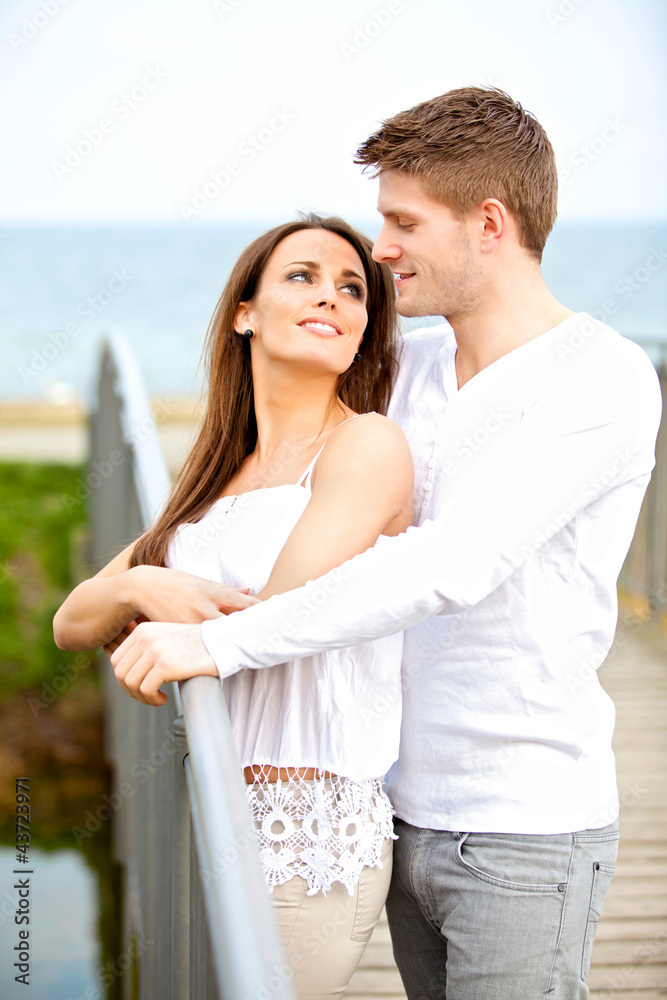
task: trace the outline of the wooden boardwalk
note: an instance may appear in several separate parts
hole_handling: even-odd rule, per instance
[[[597,934],[588,981],[592,1000],[654,1000],[667,997],[667,776],[664,771],[667,758],[667,641],[664,650],[620,628],[612,653],[600,671],[600,679],[618,708],[615,742],[621,803],[621,838],[618,864]],[[385,914],[379,923],[346,995],[349,1000],[406,1000],[393,959]]]

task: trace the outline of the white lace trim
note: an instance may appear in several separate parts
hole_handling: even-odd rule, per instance
[[[269,891],[298,874],[308,882],[308,895],[329,891],[333,882],[341,882],[351,895],[364,866],[383,868],[381,853],[385,838],[394,839],[391,803],[383,790],[383,778],[356,781],[339,776],[321,777],[310,780],[295,776],[286,781],[269,782],[263,779],[260,771],[253,784],[247,784],[247,794],[255,826],[265,878]]]

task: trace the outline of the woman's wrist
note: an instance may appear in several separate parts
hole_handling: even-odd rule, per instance
[[[140,565],[131,568],[118,575],[118,579],[120,586],[118,597],[119,603],[129,616],[128,621],[133,619],[143,612],[142,590],[145,586],[145,566]]]

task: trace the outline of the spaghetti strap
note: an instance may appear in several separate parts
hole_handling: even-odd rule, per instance
[[[311,486],[312,476],[315,465],[326,445],[326,441],[306,469],[301,475],[297,481],[297,485],[310,490]],[[339,426],[355,418],[361,414],[352,414],[354,415],[341,422],[335,426]]]
[[[324,449],[325,445],[322,445],[319,451],[299,478],[298,485],[310,489],[310,485],[312,477],[312,473],[316,462]]]

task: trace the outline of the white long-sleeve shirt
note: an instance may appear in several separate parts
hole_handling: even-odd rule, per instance
[[[388,789],[398,815],[414,825],[438,829],[548,834],[605,826],[617,815],[618,805],[611,740],[615,712],[595,673],[611,646],[617,617],[616,580],[630,543],[652,467],[661,403],[657,376],[644,351],[605,325],[580,312],[487,367],[458,390],[455,369],[456,340],[446,323],[406,337],[390,414],[404,429],[414,456],[416,527],[361,554],[320,579],[247,610],[202,625],[203,639],[223,678],[243,667],[259,668],[407,629],[403,664],[403,717],[399,760],[390,773]]]

